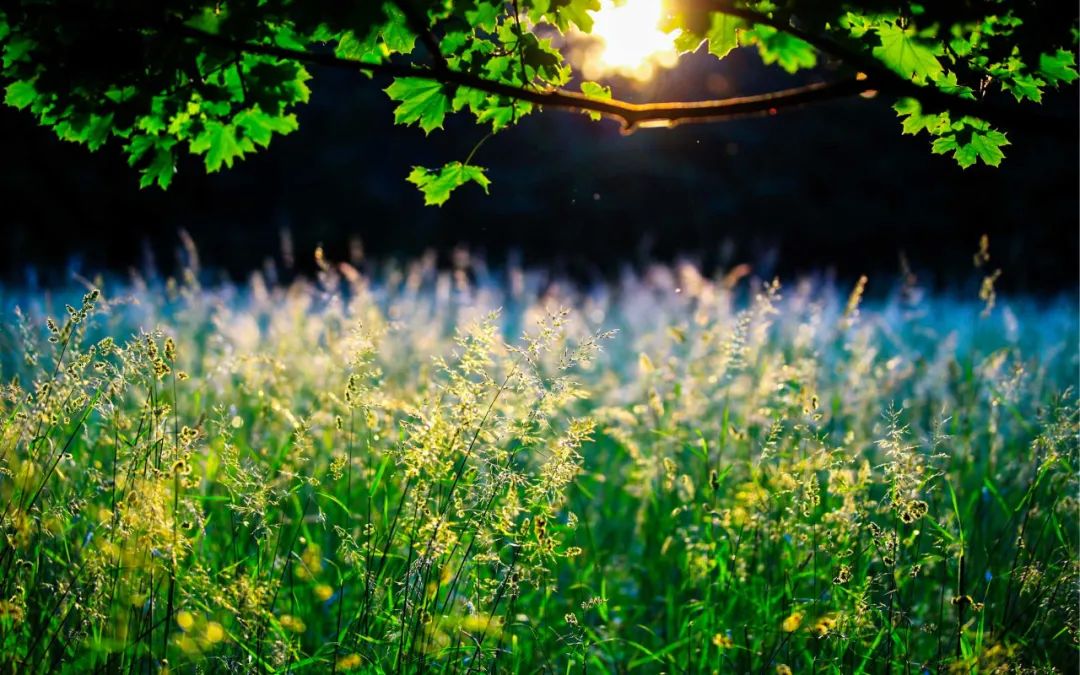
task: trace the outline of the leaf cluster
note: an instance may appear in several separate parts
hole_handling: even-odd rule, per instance
[[[109,143],[120,145],[141,176],[139,185],[169,187],[182,152],[201,157],[208,173],[227,167],[298,128],[297,109],[309,100],[312,64],[341,66],[374,76],[393,76],[385,92],[396,104],[395,121],[431,133],[442,128],[448,115],[462,114],[496,134],[543,106],[579,109],[594,119],[615,115],[630,127],[653,118],[616,98],[602,83],[574,83],[581,94],[567,92],[576,75],[566,47],[591,30],[600,0],[401,0],[341,4],[326,0],[267,0],[263,2],[179,0],[145,3],[130,0],[17,0],[0,8],[0,80],[6,103],[28,112],[62,139],[86,145],[92,152]],[[836,72],[867,81],[866,89],[894,95],[905,133],[928,132],[934,153],[949,154],[965,169],[978,161],[997,167],[1008,142],[1000,106],[1042,102],[1045,90],[1076,82],[1076,9],[1055,3],[990,0],[962,3],[730,0],[670,0],[664,25],[681,53],[704,47],[719,60],[741,46],[756,50],[762,61],[792,73],[831,64]],[[451,191],[470,181],[487,189],[487,180],[470,159],[409,175],[430,204],[443,204]],[[727,112],[718,100],[714,119],[750,111]],[[780,95],[759,113],[785,105]]]

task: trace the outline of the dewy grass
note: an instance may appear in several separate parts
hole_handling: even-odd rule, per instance
[[[867,303],[863,278],[853,290],[702,276],[690,266],[656,269],[613,285],[578,291],[512,270],[503,281],[436,272],[429,263],[381,272],[377,282],[321,258],[318,282],[201,288],[193,270],[180,283],[105,286],[64,307],[63,295],[0,296],[6,317],[0,335],[0,672],[373,672],[1075,672],[1078,656],[1076,304],[924,297],[909,283],[892,300]]]

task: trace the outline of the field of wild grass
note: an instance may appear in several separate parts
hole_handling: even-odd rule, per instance
[[[870,279],[868,292],[818,283],[768,284],[739,270],[708,279],[687,265],[627,275],[617,284],[580,289],[517,270],[495,275],[479,267],[439,273],[428,261],[368,274],[320,259],[320,277],[281,286],[255,274],[248,285],[200,286],[194,268],[177,281],[96,282],[64,293],[0,291],[0,673],[402,672],[933,673],[1076,672],[1078,662],[1077,303],[1013,298],[926,296],[912,280]]]

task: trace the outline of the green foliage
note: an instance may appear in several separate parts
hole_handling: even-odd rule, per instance
[[[936,154],[946,154],[951,152],[953,157],[962,168],[967,168],[973,165],[979,160],[990,166],[998,166],[1004,157],[1001,147],[1009,144],[1004,134],[990,128],[987,124],[975,119],[965,117],[950,126],[948,131],[939,135],[932,144],[932,151]]]
[[[717,12],[710,15],[710,26],[706,36],[709,52],[718,58],[722,59],[734,49],[740,46],[740,32],[746,28],[743,20],[721,13]]]
[[[396,79],[385,91],[391,99],[400,102],[395,111],[395,121],[400,124],[417,124],[427,133],[442,127],[450,102],[444,91],[444,85],[437,81],[412,77]]]
[[[298,110],[309,98],[310,67],[328,60],[374,77],[394,76],[385,93],[395,102],[394,121],[431,133],[442,128],[448,115],[464,114],[497,134],[539,108],[532,96],[571,85],[577,64],[568,61],[569,45],[591,29],[600,0],[438,0],[341,3],[328,0],[269,0],[259,3],[99,0],[75,4],[53,0],[15,0],[0,10],[0,80],[6,104],[27,112],[62,138],[96,150],[109,143],[121,146],[141,174],[140,185],[169,186],[182,152],[201,157],[207,172],[221,171],[298,128]],[[979,107],[1040,103],[1047,88],[1076,83],[1076,8],[993,1],[973,4],[904,2],[887,8],[878,3],[670,0],[663,29],[680,33],[673,40],[678,51],[693,51],[706,42],[708,52],[720,60],[739,47],[755,48],[762,61],[792,73],[832,62],[841,76],[862,72],[890,86],[889,76],[899,81],[896,97],[920,99],[922,89],[966,102],[950,118],[977,117],[992,125],[985,128],[965,121],[919,127],[937,135],[935,152],[950,153],[962,167],[977,161],[999,164],[1005,130],[993,114],[977,115]],[[582,89],[591,103],[618,101],[616,92],[586,84]],[[581,108],[579,100],[568,97],[549,105]],[[951,106],[937,98],[936,113],[947,113]]]
[[[587,81],[581,83],[581,90],[585,95],[597,100],[610,100],[612,97],[612,91],[611,87],[605,86],[595,82]],[[588,113],[591,119],[597,121],[601,117],[599,113],[590,111]]]
[[[888,67],[902,76],[921,84],[928,80],[935,81],[943,74],[944,69],[938,58],[943,52],[943,48],[929,39],[925,43],[913,28],[902,28],[894,23],[885,23],[875,26],[875,30],[880,40],[880,46],[874,47],[871,53]]]
[[[179,282],[119,285],[89,292],[0,290],[6,306],[22,306],[0,328],[0,673],[163,672],[342,673],[900,673],[912,664],[934,673],[1071,673],[1078,647],[1080,416],[1075,389],[1080,320],[1075,302],[995,297],[990,271],[977,298],[933,297],[909,274],[887,301],[864,301],[865,278],[849,294],[808,282],[785,288],[731,275],[708,278],[690,265],[658,269],[575,299],[540,274],[514,269],[512,288],[493,283],[483,261],[458,258],[452,276],[427,261],[371,266],[385,273],[374,279],[318,253],[319,277],[280,287],[255,274],[249,286],[199,287],[199,270],[185,269]],[[974,263],[991,261],[989,240],[982,240]]]
[[[601,6],[600,0],[533,0],[529,2],[523,2],[522,6],[527,8],[529,18],[536,23],[547,22],[555,26],[561,31],[566,32],[573,26],[587,33],[591,31],[593,20],[589,12],[599,10]]]
[[[1009,143],[1004,133],[995,130],[983,121],[965,116],[954,122],[948,113],[924,114],[918,101],[914,99],[901,99],[893,107],[904,120],[902,125],[904,134],[916,135],[924,131],[934,138],[931,147],[934,154],[950,154],[964,170],[980,160],[990,166],[998,166],[1005,156],[1001,148]]]
[[[469,182],[474,182],[479,185],[487,192],[491,181],[486,177],[484,168],[456,162],[447,164],[437,171],[415,166],[408,177],[408,181],[416,185],[424,195],[425,204],[439,206],[445,203],[455,189],[464,185]]]
[[[1052,84],[1064,83],[1069,84],[1075,81],[1079,78],[1076,68],[1076,58],[1074,52],[1060,49],[1054,54],[1041,54],[1039,60],[1039,73]]]

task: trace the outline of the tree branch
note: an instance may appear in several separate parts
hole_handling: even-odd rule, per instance
[[[819,51],[867,75],[875,84],[878,91],[896,97],[910,97],[919,101],[927,112],[950,112],[957,115],[975,117],[1005,128],[1025,128],[1043,132],[1076,134],[1076,120],[1038,114],[1016,107],[993,106],[978,100],[965,99],[942,91],[933,85],[919,85],[889,68],[873,57],[836,41],[829,37],[804,30],[783,19],[750,9],[735,7],[732,0],[710,0],[711,10],[739,18],[752,23],[767,25],[806,42]]]
[[[671,126],[691,122],[708,122],[754,116],[773,115],[785,109],[857,95],[872,97],[879,92],[894,96],[916,98],[930,112],[947,110],[955,114],[975,117],[1005,128],[1025,128],[1045,133],[1076,135],[1076,120],[1035,114],[1016,107],[998,107],[948,94],[934,87],[915,84],[870,58],[847,49],[828,38],[811,34],[780,20],[749,10],[730,8],[728,0],[716,0],[737,16],[753,22],[764,23],[808,42],[819,50],[831,54],[866,75],[797,87],[759,95],[704,101],[637,104],[614,99],[599,99],[560,89],[540,91],[508,84],[437,66],[433,69],[391,62],[371,63],[342,58],[328,52],[312,52],[269,45],[242,42],[186,26],[176,27],[183,35],[225,48],[326,66],[394,77],[416,77],[474,89],[542,106],[595,113],[619,121],[626,133],[647,126]]]
[[[187,37],[229,49],[299,61],[311,64],[394,77],[416,77],[474,89],[542,106],[595,113],[620,121],[625,131],[648,126],[673,126],[681,123],[713,121],[759,115],[773,115],[783,109],[860,94],[871,95],[876,87],[871,80],[853,78],[798,87],[760,95],[704,101],[638,104],[610,99],[599,99],[564,90],[536,91],[483,78],[451,69],[437,70],[390,62],[370,63],[347,59],[325,52],[312,52],[262,44],[245,43],[185,26],[175,29]]]
[[[757,11],[734,6],[732,0],[710,0],[711,11],[739,18],[751,23],[766,25],[806,42],[819,51],[868,74],[882,74],[888,77],[900,77],[896,73],[886,68],[875,59],[854,49],[850,49],[827,36],[811,33],[792,24],[790,20],[785,20]]]

